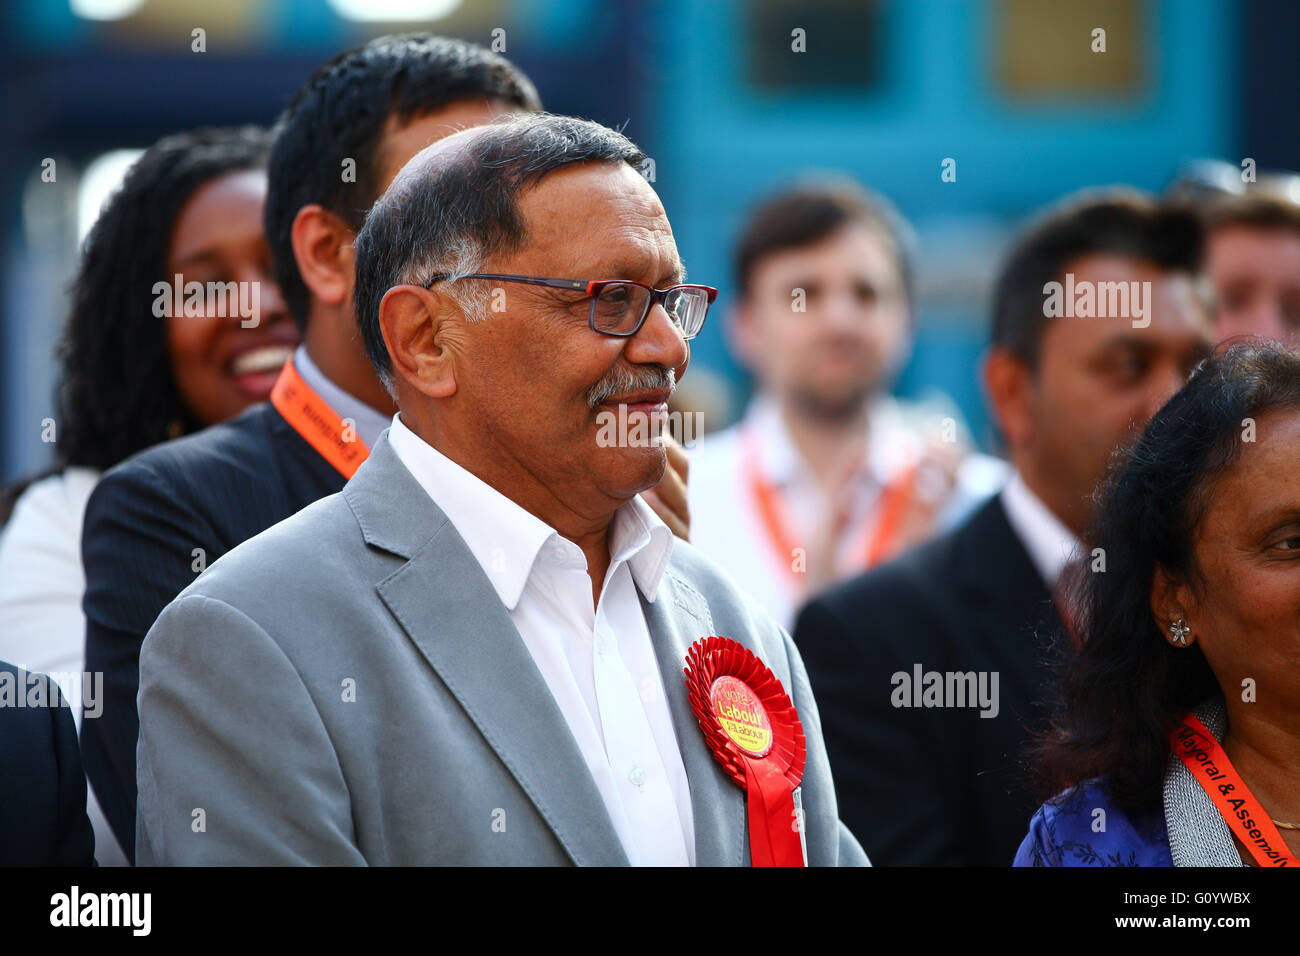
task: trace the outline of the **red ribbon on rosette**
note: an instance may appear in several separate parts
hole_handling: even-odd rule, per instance
[[[802,820],[797,817],[793,794],[802,779],[806,755],[805,737],[796,711],[779,680],[760,659],[740,643],[720,636],[699,638],[688,650],[685,672],[688,697],[707,743],[715,757],[747,794],[751,863],[755,866],[803,866]]]

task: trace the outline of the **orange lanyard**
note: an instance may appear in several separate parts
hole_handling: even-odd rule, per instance
[[[1261,867],[1300,866],[1300,862],[1290,851],[1277,829],[1232,766],[1220,744],[1194,715],[1188,714],[1171,736],[1171,746],[1213,802],[1233,833],[1248,850]]]
[[[753,499],[770,545],[775,553],[779,565],[785,568],[796,583],[801,585],[804,579],[794,568],[793,557],[797,547],[788,531],[790,522],[778,488],[763,477],[760,467],[757,442],[747,428],[742,434],[742,468],[745,474],[745,482]],[[897,480],[883,487],[877,505],[877,520],[867,531],[863,545],[857,552],[856,570],[865,570],[892,556],[900,547],[904,516],[913,496],[917,468],[911,465]]]
[[[304,440],[346,478],[350,479],[360,465],[368,456],[369,450],[360,438],[345,439],[343,419],[298,375],[291,358],[284,366],[271,392],[270,402]]]

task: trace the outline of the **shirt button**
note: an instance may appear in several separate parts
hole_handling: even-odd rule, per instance
[[[645,772],[640,766],[633,766],[628,776],[629,781],[639,790],[643,788],[645,781]]]

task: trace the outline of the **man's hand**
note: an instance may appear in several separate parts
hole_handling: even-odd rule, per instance
[[[683,449],[673,439],[665,428],[661,433],[668,464],[662,479],[655,487],[641,493],[643,498],[669,527],[674,535],[685,541],[689,541],[690,518],[687,495],[688,457]]]
[[[942,441],[927,437],[920,454],[912,494],[899,528],[899,536],[895,553],[912,548],[933,537],[937,530],[937,521],[944,505],[948,502],[957,484],[959,468],[969,449],[963,444]]]

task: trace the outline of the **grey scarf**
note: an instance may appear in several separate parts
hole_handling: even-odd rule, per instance
[[[1163,784],[1163,805],[1173,866],[1210,866],[1217,867],[1246,866],[1238,853],[1229,828],[1209,796],[1177,755],[1171,753]],[[1216,740],[1222,740],[1227,724],[1226,708],[1222,698],[1217,696],[1204,702],[1195,709],[1194,713]]]

